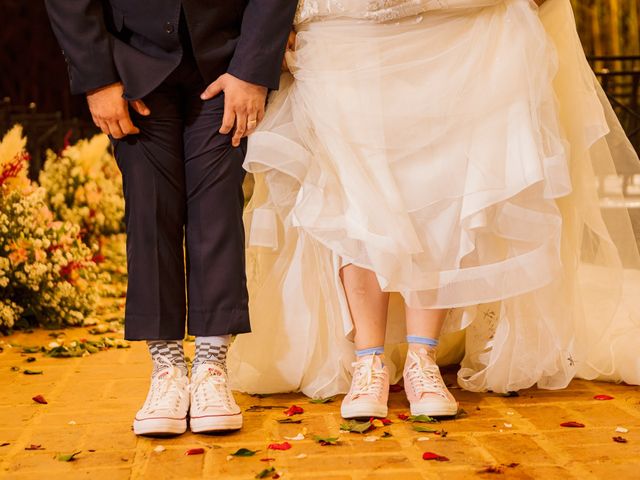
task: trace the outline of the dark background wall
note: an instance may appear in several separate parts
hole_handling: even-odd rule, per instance
[[[88,119],[83,98],[69,95],[67,72],[66,66],[50,26],[42,0],[0,0],[0,17],[1,21],[0,36],[0,99],[10,99],[11,104],[25,106],[33,102],[39,112],[61,112],[63,119],[78,116]]]

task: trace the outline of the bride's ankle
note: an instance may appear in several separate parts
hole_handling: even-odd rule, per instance
[[[376,346],[374,347],[368,347],[355,350],[356,358],[359,361],[367,358],[368,357],[376,357],[383,361],[384,361],[384,346]]]
[[[414,335],[407,335],[408,351],[413,352],[418,355],[425,355],[429,358],[434,362],[436,361],[436,356],[438,343],[439,343],[438,339]]]

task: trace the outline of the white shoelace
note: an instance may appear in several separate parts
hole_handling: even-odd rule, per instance
[[[198,408],[223,408],[228,410],[232,409],[232,402],[227,384],[226,375],[223,369],[215,365],[207,365],[201,368],[204,369],[204,373],[200,373],[192,381],[190,388],[194,395],[194,399]]]
[[[371,395],[378,397],[381,395],[385,376],[384,371],[380,370],[374,370],[373,365],[373,359],[369,359],[362,361],[358,361],[351,364],[354,369],[353,386],[351,392],[352,399],[360,396]]]
[[[407,371],[407,378],[415,392],[419,394],[430,393],[439,395],[447,399],[447,389],[441,376],[437,365],[426,363],[422,357],[414,352],[409,351],[409,359],[411,363]]]
[[[144,407],[145,413],[165,412],[172,414],[177,413],[179,406],[186,396],[187,391],[184,376],[178,368],[172,365],[168,359],[160,359],[161,367],[159,373],[152,379],[149,395]]]

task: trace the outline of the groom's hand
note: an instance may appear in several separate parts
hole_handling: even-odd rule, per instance
[[[135,100],[128,103],[123,97],[123,85],[120,83],[114,83],[89,92],[86,95],[89,108],[91,112],[94,123],[106,134],[111,136],[116,139],[120,139],[127,135],[139,133],[139,129],[132,123],[129,113],[128,106],[130,105],[141,115],[146,116],[151,113],[141,100]]]
[[[232,139],[232,144],[235,148],[240,145],[241,139],[251,133],[264,116],[267,88],[247,82],[227,73],[222,75],[207,87],[200,97],[204,100],[209,100],[224,91],[225,96],[224,111],[220,133],[225,135],[231,132],[235,128]]]

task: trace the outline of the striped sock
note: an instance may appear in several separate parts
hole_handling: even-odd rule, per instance
[[[201,365],[208,363],[214,363],[219,364],[226,372],[226,358],[231,335],[223,335],[225,336],[196,337],[195,342],[196,349],[195,356],[192,367],[192,370]]]
[[[174,366],[180,369],[184,375],[187,375],[188,371],[185,359],[182,340],[151,340],[146,342],[153,361],[153,369],[152,376],[156,375],[163,367],[167,360]]]

